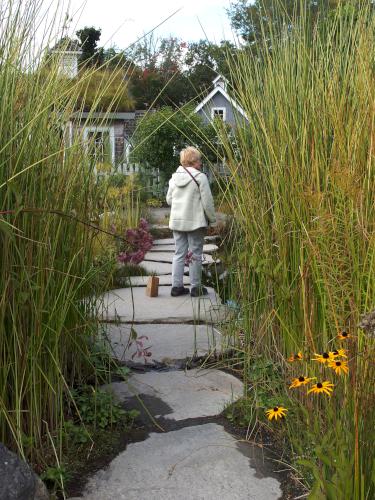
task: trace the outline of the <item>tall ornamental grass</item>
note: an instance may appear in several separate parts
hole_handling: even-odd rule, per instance
[[[285,420],[269,423],[274,428],[289,430],[292,455],[303,468],[304,482],[311,491],[310,498],[341,499],[369,499],[375,497],[375,396],[374,337],[357,327],[361,315],[375,308],[375,36],[375,16],[368,2],[345,2],[336,12],[312,25],[303,11],[299,19],[285,19],[280,9],[280,24],[285,27],[278,32],[271,26],[263,31],[271,36],[258,41],[258,49],[244,50],[230,63],[232,82],[236,98],[248,115],[248,123],[239,120],[235,139],[224,135],[227,161],[231,174],[227,196],[233,210],[238,228],[238,236],[233,251],[233,261],[237,259],[237,295],[244,312],[246,397],[253,399],[258,418],[264,420],[265,405],[257,400],[257,386],[247,377],[260,355],[273,361],[274,369],[268,380],[277,378],[271,407],[280,405],[288,410]],[[307,384],[289,388],[292,378],[317,376]],[[332,394],[316,391],[316,385],[325,381],[334,384]],[[328,363],[339,362],[337,372]],[[339,348],[341,355],[333,354]]]
[[[57,432],[63,425],[66,402],[71,396],[70,387],[96,374],[89,358],[96,328],[94,299],[103,281],[103,268],[93,266],[93,239],[96,234],[89,222],[97,217],[98,200],[102,193],[97,187],[94,166],[88,157],[80,134],[72,135],[68,124],[73,112],[79,113],[83,106],[80,82],[62,77],[59,71],[60,61],[58,57],[51,57],[38,45],[51,46],[47,28],[42,42],[35,39],[35,30],[41,18],[43,2],[30,0],[3,3],[0,37],[0,343],[0,440],[33,460],[39,460],[44,448],[54,443],[56,456],[60,454],[61,439]],[[111,79],[103,83],[91,107],[92,112]]]

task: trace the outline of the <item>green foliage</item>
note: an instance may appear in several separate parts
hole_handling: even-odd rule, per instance
[[[86,427],[82,425],[76,425],[70,420],[64,422],[64,431],[66,436],[66,440],[68,445],[77,445],[84,444],[90,441],[90,435]]]
[[[112,283],[112,287],[130,287],[131,285],[129,281],[129,277],[145,276],[149,275],[148,271],[143,267],[139,265],[126,263],[117,268],[114,274]]]
[[[64,491],[64,486],[67,480],[69,479],[70,475],[65,466],[62,465],[58,466],[50,466],[41,474],[40,478],[45,482],[49,489],[55,492],[59,492]]]
[[[163,206],[163,201],[157,198],[150,198],[146,200],[146,205],[150,207],[159,208]]]
[[[227,59],[229,54],[234,55],[237,51],[236,47],[230,42],[226,41],[216,44],[204,40],[188,43],[173,37],[158,39],[151,35],[134,46],[131,51],[126,53],[126,58],[134,62],[134,67],[130,77],[131,93],[135,100],[137,108],[146,108],[150,106],[158,108],[167,105],[175,108],[184,104],[201,98],[203,93],[211,87],[213,79],[217,76],[217,72],[227,75],[229,74]]]
[[[192,42],[188,44],[188,49],[185,56],[184,63],[188,69],[186,71],[186,75],[191,87],[190,93],[192,98],[202,94],[212,88],[212,82],[218,73],[229,78],[230,72],[228,65],[228,60],[237,53],[238,50],[235,45],[228,41],[223,41],[218,45],[207,40],[201,40],[197,42]]]
[[[77,107],[78,91],[73,82],[59,75],[60,64],[56,57],[43,57],[51,41],[39,40],[40,53],[35,53],[35,27],[37,12],[34,1],[29,1],[27,10],[22,2],[5,6],[0,41],[2,60],[0,67],[0,132],[2,138],[0,180],[0,296],[7,299],[0,301],[0,441],[35,462],[44,458],[47,431],[57,439],[55,445],[57,461],[61,461],[61,433],[57,432],[65,416],[64,395],[69,387],[89,379],[95,381],[96,375],[90,357],[90,346],[97,333],[97,308],[96,299],[106,287],[102,265],[94,265],[93,230],[90,224],[99,203],[100,191],[94,171],[79,138],[73,137],[72,144],[68,144],[68,123]],[[58,32],[60,27],[51,27],[45,32]],[[100,102],[100,87],[93,102]]]
[[[246,428],[250,425],[254,425],[256,418],[256,408],[254,404],[254,401],[249,398],[239,398],[236,402],[229,405],[224,409],[224,416],[233,424],[242,428]]]
[[[86,27],[82,29],[77,31],[76,34],[80,41],[82,53],[80,61],[83,66],[90,66],[99,65],[102,61],[103,58],[100,50],[98,50],[97,44],[100,39],[101,35],[101,29],[97,29],[93,27]]]
[[[125,74],[123,69],[104,69],[92,71],[91,69],[86,71],[81,71],[78,77],[78,85],[79,93],[76,105],[77,109],[84,111],[88,111],[93,110],[106,112],[115,111],[130,111],[134,109],[134,101],[130,95],[128,89],[128,85],[124,78]],[[73,81],[72,85],[77,86],[77,82]]]
[[[279,405],[281,401],[289,399],[286,395],[281,371],[279,366],[277,366],[273,360],[260,356],[252,358],[249,364],[247,379],[248,381],[245,396],[229,406],[224,413],[226,417],[233,423],[242,427],[253,425],[258,421],[265,421],[265,409]]]
[[[169,177],[179,164],[179,151],[189,144],[193,144],[201,150],[205,159],[215,161],[216,156],[208,144],[214,142],[216,134],[213,126],[205,124],[200,116],[195,114],[192,106],[185,106],[181,110],[176,111],[169,107],[162,108],[158,111],[147,114],[140,123],[133,137],[132,161],[138,162],[151,168],[159,168],[164,175],[165,178]]]
[[[115,368],[114,373],[116,375],[120,377],[124,380],[127,380],[129,376],[131,371],[128,367],[124,366],[119,366]]]
[[[83,386],[83,388],[72,390],[71,393],[78,410],[78,414],[84,423],[93,425],[103,429],[118,423],[126,413],[120,406],[119,404],[115,403],[112,394],[109,393],[103,390],[97,389],[91,386]]]
[[[372,309],[375,292],[375,234],[374,230],[375,208],[373,201],[375,170],[373,151],[374,115],[374,88],[373,56],[375,18],[373,5],[354,10],[354,3],[343,2],[330,17],[317,24],[314,31],[306,30],[306,15],[302,13],[287,36],[280,37],[273,31],[272,20],[260,40],[254,56],[251,51],[244,51],[231,66],[231,77],[237,90],[237,99],[250,118],[247,129],[237,129],[235,148],[230,138],[223,136],[232,182],[227,198],[237,221],[237,237],[231,260],[237,264],[237,288],[243,312],[245,331],[250,332],[253,345],[245,344],[244,376],[246,387],[261,405],[269,403],[266,388],[272,384],[270,377],[273,366],[261,367],[259,373],[253,373],[254,353],[280,364],[280,376],[286,386],[292,377],[319,376],[335,384],[331,397],[293,389],[294,404],[304,409],[294,415],[289,411],[285,420],[293,446],[307,451],[301,458],[312,462],[309,475],[305,476],[317,497],[360,500],[374,497],[374,450],[371,444],[375,438],[373,392],[375,376],[373,338],[357,330],[360,314]],[[337,346],[339,330],[349,330],[352,340],[341,346],[348,349],[349,375],[340,379],[329,367],[307,364],[306,359],[290,365],[286,361],[291,354],[301,351],[306,358]]]
[[[306,444],[303,448],[295,437],[292,440],[298,451],[296,459],[296,464],[304,470],[306,475],[311,477],[310,482],[312,486],[309,498],[313,499],[340,500],[344,500],[350,498],[355,498],[355,493],[353,496],[353,483],[352,473],[354,466],[354,451],[353,446],[354,442],[353,435],[343,428],[342,422],[338,420],[334,425],[327,428],[321,420],[313,417],[314,425],[314,433],[307,429],[304,439]],[[333,418],[332,411],[329,407],[327,411]],[[317,435],[320,435],[319,441],[317,444]]]
[[[137,108],[142,109],[149,107],[159,107],[165,105],[177,106],[181,103],[189,99],[187,92],[189,86],[183,71],[183,50],[179,39],[172,37],[156,39],[153,33],[152,33],[133,46],[126,56],[134,62],[135,66],[130,77],[131,89],[132,95],[136,101]]]
[[[270,40],[271,37],[277,37],[277,33],[293,30],[294,26],[300,26],[299,20],[302,18],[306,25],[313,28],[316,23],[330,18],[332,13],[340,6],[340,8],[346,7],[360,10],[365,5],[369,6],[373,5],[372,0],[302,0],[257,0],[253,1],[247,0],[238,0],[231,3],[230,7],[227,11],[233,28],[243,37],[250,46],[258,43],[262,46],[264,39]]]

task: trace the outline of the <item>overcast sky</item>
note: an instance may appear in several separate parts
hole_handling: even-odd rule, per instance
[[[172,35],[177,37],[184,41],[192,41],[207,38],[212,41],[219,42],[223,39],[233,40],[234,38],[225,9],[229,7],[230,0],[102,0],[70,0],[69,14],[73,16],[73,20],[70,24],[70,30],[73,32],[86,26],[92,26],[103,29],[99,45],[108,47],[115,45],[121,49],[125,48],[146,32],[154,28],[179,9],[182,9],[156,30],[154,35],[161,37]]]

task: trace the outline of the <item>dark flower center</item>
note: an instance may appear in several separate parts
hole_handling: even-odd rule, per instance
[[[299,359],[299,354],[294,354],[294,359]]]
[[[343,331],[341,335],[344,337],[347,337],[348,335],[349,334],[345,331]]]
[[[334,355],[338,355],[339,354],[338,350],[334,350],[333,353]]]
[[[301,382],[304,382],[305,380],[306,379],[302,376],[301,376],[297,379]]]
[[[336,364],[336,366],[341,366],[341,362],[339,361],[337,361]]]
[[[322,356],[324,359],[328,359],[329,358],[329,354],[327,353],[323,353]]]
[[[317,383],[317,388],[319,388],[319,389],[323,387],[322,383]]]
[[[278,412],[278,407],[274,407],[273,410],[274,412]]]

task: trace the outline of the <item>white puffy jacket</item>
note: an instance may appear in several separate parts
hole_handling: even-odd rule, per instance
[[[188,171],[192,174],[198,183],[199,189],[195,182],[182,166],[179,166],[177,170],[172,176],[169,182],[169,187],[166,198],[167,203],[171,205],[171,209],[169,225],[169,229],[180,231],[192,231],[201,227],[205,227],[216,222],[214,203],[208,180],[205,174],[192,167],[187,167]]]

